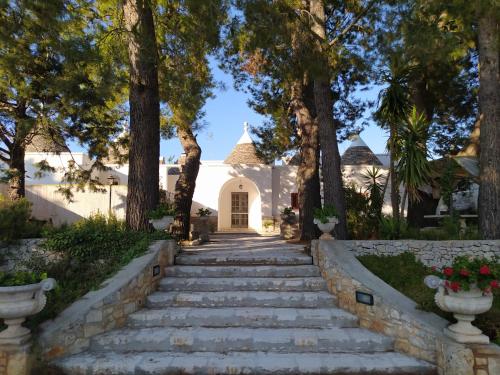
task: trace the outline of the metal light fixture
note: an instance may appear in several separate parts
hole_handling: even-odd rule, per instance
[[[243,189],[243,185],[240,183],[239,185],[239,189],[242,190]]]
[[[109,186],[109,205],[108,210],[110,216],[112,213],[112,186],[114,185],[118,185],[118,179],[114,176],[110,174],[107,179]]]

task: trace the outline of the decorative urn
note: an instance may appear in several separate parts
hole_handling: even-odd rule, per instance
[[[46,299],[45,292],[52,290],[57,285],[53,278],[43,279],[40,283],[18,286],[0,287],[0,317],[8,327],[0,333],[0,344],[7,344],[20,345],[28,341],[30,337],[30,330],[21,325],[28,316],[36,314],[44,308],[46,303]]]
[[[437,290],[435,297],[435,302],[440,309],[447,312],[451,312],[457,321],[457,323],[449,325],[444,331],[445,335],[461,343],[469,343],[488,344],[489,340],[488,336],[484,335],[480,329],[472,325],[476,315],[487,312],[492,306],[493,300],[493,295],[489,294],[485,294],[475,285],[472,284],[469,291],[454,291],[445,287],[443,280],[436,276],[426,276],[425,281],[426,285]]]
[[[334,239],[334,238],[331,234],[335,227],[335,225],[339,223],[339,221],[337,217],[328,217],[328,221],[325,223],[318,219],[314,219],[314,222],[323,233],[319,238],[322,239]]]
[[[171,224],[172,224],[174,220],[174,216],[165,216],[160,219],[150,219],[149,222],[153,225],[154,229],[159,230],[164,230],[168,229]]]

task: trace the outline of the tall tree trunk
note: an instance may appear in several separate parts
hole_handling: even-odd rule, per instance
[[[330,75],[328,71],[328,61],[320,41],[316,41],[315,46],[318,57],[318,64],[314,73],[314,95],[316,108],[318,115],[319,131],[321,151],[321,165],[323,184],[324,204],[334,205],[337,210],[339,218],[339,223],[336,227],[336,236],[340,239],[347,239],[347,226],[345,202],[345,197],[343,186],[341,168],[341,161],[338,146],[335,122],[333,118],[333,99],[330,84]],[[326,43],[325,14],[323,2],[320,0],[310,0],[310,10],[313,20],[312,29],[313,33]]]
[[[175,190],[175,204],[177,212],[182,216],[183,222],[183,231],[182,235],[184,239],[189,239],[190,223],[192,200],[196,184],[196,180],[198,175],[201,156],[201,148],[199,146],[190,126],[186,125],[177,129],[177,134],[186,155],[185,164],[181,168],[181,172],[179,178],[176,183]]]
[[[297,120],[299,130],[300,142],[300,162],[297,175],[299,210],[300,239],[306,241],[316,238],[316,228],[313,222],[313,217],[314,209],[321,206],[319,174],[319,152],[318,125],[315,119],[312,110],[306,104],[303,82],[297,81],[293,85],[291,106]]]
[[[147,213],[158,205],[159,197],[159,157],[160,129],[159,118],[160,112],[158,82],[158,59],[153,15],[148,0],[125,0],[123,5],[125,25],[128,35],[128,51],[130,67],[129,99],[130,111],[130,136],[128,188],[126,218],[127,226],[134,230],[145,230],[149,228]]]
[[[389,137],[389,154],[390,158],[389,163],[389,173],[391,177],[391,199],[392,215],[393,219],[399,221],[399,190],[398,177],[396,173],[396,163],[395,148],[394,144],[396,137],[396,133],[395,126],[391,125]]]
[[[25,149],[23,144],[19,142],[14,141],[11,146],[10,151],[9,172],[9,195],[10,199],[15,200],[25,197]]]
[[[483,239],[500,239],[500,90],[499,73],[500,69],[499,56],[499,26],[495,11],[491,9],[478,11],[479,71],[480,85],[479,90],[480,124],[480,177],[479,204],[479,226]]]

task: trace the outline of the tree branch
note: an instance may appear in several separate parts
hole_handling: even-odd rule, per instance
[[[346,26],[333,40],[329,42],[329,46],[331,47],[333,46],[340,41],[340,39],[344,37],[353,28],[361,18],[365,16],[368,11],[373,7],[378,0],[370,0],[366,6],[365,9],[360,12],[349,25]]]
[[[12,146],[12,142],[8,139],[9,133],[3,124],[0,123],[0,138],[2,141],[7,147],[7,148],[11,148]]]

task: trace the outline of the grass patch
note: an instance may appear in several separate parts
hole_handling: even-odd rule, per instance
[[[136,232],[127,230],[124,223],[114,218],[108,218],[101,215],[97,215],[69,226],[58,229],[53,229],[46,233],[46,240],[43,246],[46,252],[51,254],[49,260],[45,255],[35,256],[25,264],[29,270],[40,273],[44,273],[57,280],[57,287],[47,294],[48,299],[45,309],[38,314],[28,319],[27,326],[34,329],[42,322],[55,317],[70,304],[90,291],[99,289],[102,282],[113,275],[135,258],[145,253],[151,243],[156,240],[171,238],[164,232]]]
[[[415,258],[414,254],[406,252],[399,255],[391,256],[366,255],[357,257],[360,262],[368,269],[377,276],[396,289],[416,302],[419,309],[435,313],[452,322],[456,321],[451,314],[443,311],[438,308],[434,301],[435,290],[428,288],[423,281],[424,277],[432,273],[431,269]],[[474,324],[484,332],[495,343],[500,344],[500,293],[497,289],[494,293],[493,307],[489,312],[477,316]]]

